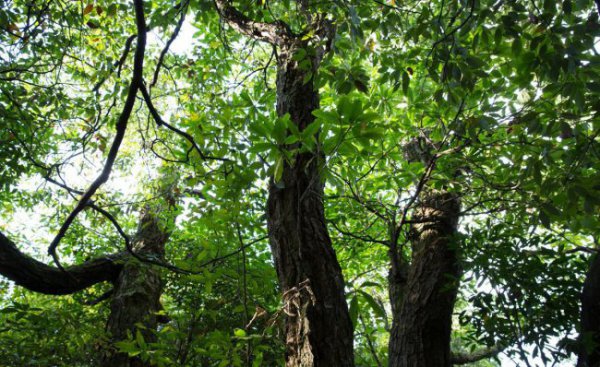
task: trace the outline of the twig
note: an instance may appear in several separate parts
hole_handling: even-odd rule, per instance
[[[150,113],[158,126],[163,126],[181,136],[190,142],[199,155],[202,160],[210,160],[227,161],[231,161],[230,159],[205,155],[195,141],[193,137],[189,134],[169,124],[162,119],[159,114],[152,102],[151,98],[146,87],[143,84],[139,87]]]
[[[150,89],[157,84],[158,78],[160,70],[164,61],[164,58],[170,47],[172,43],[178,35],[184,22],[188,8],[189,0],[182,6],[181,16],[177,24],[173,33],[167,42],[160,55],[157,64],[153,77],[152,81],[149,86]]]

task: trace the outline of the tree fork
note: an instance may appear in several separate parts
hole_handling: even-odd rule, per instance
[[[415,214],[417,224],[411,227],[413,254],[405,284],[390,284],[390,297],[398,297],[402,291],[402,300],[392,299],[391,303],[396,305],[389,345],[389,367],[443,367],[452,365],[450,346],[452,315],[461,273],[458,254],[452,242],[452,237],[456,233],[460,208],[459,198],[454,194],[448,193],[427,192],[420,201]],[[397,281],[397,274],[391,274],[390,281]]]

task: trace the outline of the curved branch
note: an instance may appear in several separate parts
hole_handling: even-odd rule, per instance
[[[272,44],[281,46],[287,44],[289,40],[294,37],[289,27],[285,22],[281,21],[270,23],[257,22],[252,20],[232,6],[228,0],[214,0],[215,5],[220,16],[233,28],[237,31],[252,38]]]
[[[148,108],[151,115],[155,121],[158,126],[164,126],[168,129],[174,132],[187,140],[191,143],[193,148],[197,151],[201,159],[204,160],[232,161],[230,159],[211,156],[208,156],[204,154],[191,135],[169,124],[162,119],[159,114],[152,102],[151,97],[145,85],[143,83],[139,88],[143,96],[143,98]]]
[[[127,254],[116,254],[88,261],[80,265],[72,266],[62,270],[49,266],[30,257],[19,251],[15,244],[0,232],[0,274],[15,282],[16,284],[35,292],[56,295],[70,294],[84,289],[94,284],[106,281],[115,281],[122,267],[121,260],[125,258]]]
[[[134,67],[133,74],[125,104],[116,125],[116,134],[114,138],[102,171],[82,196],[80,200],[64,222],[48,248],[48,252],[52,257],[57,266],[62,269],[56,252],[56,248],[76,217],[87,205],[89,201],[101,185],[105,183],[109,177],[125,134],[129,118],[132,112],[136,99],[137,92],[143,82],[143,65],[146,40],[146,26],[144,14],[144,7],[143,0],[134,0],[134,6],[136,18],[136,26],[138,31],[136,49],[134,57]]]
[[[472,363],[485,359],[494,357],[501,352],[507,347],[501,344],[496,345],[491,347],[481,349],[476,351],[472,353],[452,353],[451,358],[451,363],[454,365],[461,365],[465,364]]]
[[[189,0],[184,4],[182,4],[182,9],[180,18],[171,36],[168,40],[165,46],[161,52],[158,60],[156,68],[153,75],[153,78],[150,84],[150,89],[157,84],[159,73],[164,61],[164,59],[171,45],[178,36],[184,22],[188,8]]]

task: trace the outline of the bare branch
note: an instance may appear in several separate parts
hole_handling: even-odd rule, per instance
[[[183,24],[188,8],[189,1],[187,1],[186,4],[182,4],[181,16],[177,24],[173,33],[167,42],[160,55],[157,64],[153,77],[152,81],[149,86],[150,89],[156,84],[158,80],[158,76],[164,60],[164,58],[169,49],[171,44],[175,40],[179,33]]]
[[[333,228],[343,235],[346,236],[365,242],[377,243],[387,247],[389,247],[389,243],[387,241],[379,240],[378,240],[367,235],[363,236],[341,229],[335,222],[331,221],[329,222],[333,227]]]
[[[127,38],[125,45],[125,48],[119,60],[115,62],[109,71],[109,75],[103,77],[100,81],[98,81],[92,90],[95,92],[97,92],[105,81],[109,78],[107,77],[117,68],[117,73],[120,77],[121,69],[129,53],[133,42],[137,35],[132,35]]]

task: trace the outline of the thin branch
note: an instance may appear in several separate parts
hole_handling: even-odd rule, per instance
[[[189,134],[169,124],[162,119],[152,102],[151,98],[148,91],[144,84],[139,87],[151,115],[155,121],[158,126],[164,126],[189,141],[200,156],[202,160],[210,160],[227,161],[231,161],[230,159],[205,155],[195,141],[193,137]]]
[[[132,35],[127,38],[125,45],[125,48],[119,60],[115,62],[109,71],[109,74],[104,77],[99,81],[97,82],[92,91],[97,92],[105,81],[106,81],[111,73],[117,68],[117,75],[120,76],[121,70],[122,67],[130,51],[133,41],[138,35]]]
[[[110,289],[112,290],[107,291],[97,298],[83,303],[88,306],[93,306],[98,304],[108,299],[113,295],[114,291],[114,289]]]
[[[201,268],[224,260],[228,258],[236,255],[247,248],[250,247],[255,244],[268,238],[268,236],[262,236],[245,244],[236,250],[230,253],[210,260],[200,265]]]
[[[383,245],[387,247],[389,247],[389,243],[386,241],[378,240],[373,238],[369,236],[361,236],[348,231],[342,230],[342,229],[338,227],[336,223],[332,221],[328,222],[340,233],[345,236],[346,236],[365,242],[377,243]]]
[[[149,86],[150,89],[157,84],[158,78],[160,70],[164,61],[164,58],[168,51],[172,43],[178,35],[184,22],[188,8],[189,0],[183,5],[183,8],[181,12],[181,16],[177,24],[173,33],[167,42],[160,55],[157,64],[153,77],[152,81]]]
[[[136,48],[134,59],[134,67],[133,74],[125,104],[116,125],[116,133],[103,168],[101,173],[89,187],[73,210],[69,215],[61,227],[58,233],[49,246],[48,251],[56,265],[62,270],[56,251],[57,247],[76,217],[87,205],[89,201],[101,185],[105,183],[109,177],[125,134],[129,118],[132,112],[135,103],[137,91],[142,84],[144,55],[146,42],[146,26],[144,14],[144,7],[143,0],[134,0],[134,5],[136,20],[136,25],[138,32]]]
[[[359,314],[359,318],[365,330],[364,334],[372,356],[373,356],[378,367],[382,367],[383,366],[379,358],[375,349],[374,344],[369,334],[366,329],[366,324],[362,315],[363,314]]]
[[[430,51],[429,52],[428,56],[432,54],[436,47],[441,43],[445,41],[452,36],[469,22],[473,15],[475,8],[476,3],[475,0],[472,0],[470,10],[468,16],[457,26],[449,32],[444,34],[444,36],[435,42],[432,46]],[[455,18],[452,20],[452,24],[454,22]]]

